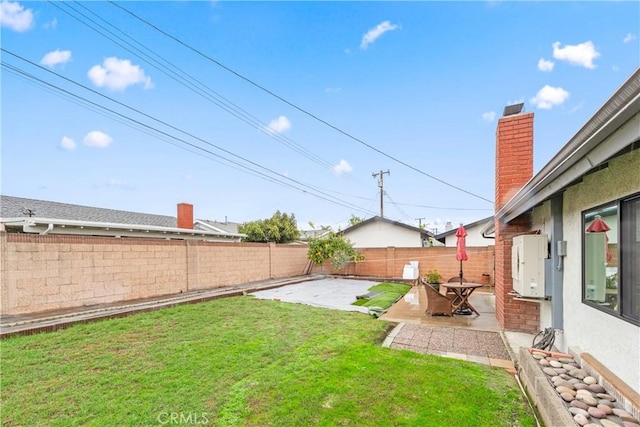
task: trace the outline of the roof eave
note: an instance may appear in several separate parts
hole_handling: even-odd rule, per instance
[[[629,143],[640,138],[640,67],[591,118],[561,150],[530,180],[496,213],[496,218],[508,222],[519,216],[563,190],[570,184],[629,145]],[[618,137],[610,138],[612,134],[620,129],[622,131]],[[610,137],[607,147],[598,145]],[[484,233],[490,227],[484,227]]]

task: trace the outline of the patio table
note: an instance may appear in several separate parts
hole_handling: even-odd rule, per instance
[[[443,283],[439,285],[448,289],[446,290],[451,290],[454,294],[454,299],[452,303],[454,313],[459,310],[469,309],[479,315],[479,313],[468,301],[469,296],[478,288],[482,287],[482,284],[467,282],[460,283],[458,282],[454,282],[450,283]]]

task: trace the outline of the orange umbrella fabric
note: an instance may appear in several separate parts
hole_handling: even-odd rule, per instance
[[[466,252],[466,239],[467,233],[463,225],[460,225],[456,232],[457,241],[457,245],[456,260],[460,261],[464,261],[468,260],[468,256]]]

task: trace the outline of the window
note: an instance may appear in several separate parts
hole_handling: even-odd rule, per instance
[[[636,324],[640,324],[640,193],[584,212],[582,217],[583,233],[583,302]]]

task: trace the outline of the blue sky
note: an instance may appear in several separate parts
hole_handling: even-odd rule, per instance
[[[193,203],[197,218],[242,222],[269,217],[277,210],[295,214],[300,228],[308,228],[307,222],[343,228],[352,214],[366,218],[379,214],[379,188],[371,173],[384,171],[384,216],[416,226],[419,221],[442,232],[446,221],[469,223],[492,214],[494,191],[495,128],[505,105],[524,101],[526,111],[535,113],[534,171],[538,171],[580,128],[639,65],[640,2],[117,2],[125,10],[107,2],[58,3],[2,1],[2,194],[117,209],[174,215],[179,202]]]

